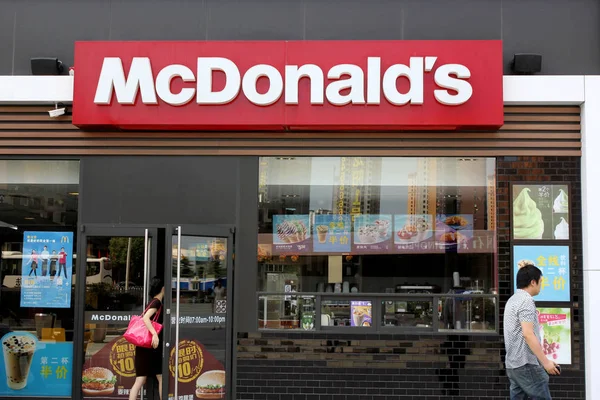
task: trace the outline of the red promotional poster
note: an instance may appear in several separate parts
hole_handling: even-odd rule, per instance
[[[128,398],[135,379],[135,346],[126,341],[123,337],[118,337],[104,345],[101,349],[84,362],[82,378],[82,390],[84,397],[91,397],[101,399],[123,399]],[[179,341],[177,362],[178,376],[179,383],[177,397],[188,399],[214,399],[216,395],[224,396],[225,390],[225,373],[223,364],[212,355],[199,341],[192,339],[183,339]],[[175,354],[176,349],[172,348],[169,355],[169,399],[174,398],[175,368],[176,359]]]

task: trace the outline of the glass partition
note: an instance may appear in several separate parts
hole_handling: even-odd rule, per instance
[[[268,324],[258,324],[262,329],[277,328],[302,329],[302,308],[286,306],[284,298],[287,292],[315,296],[317,328],[322,329],[326,326],[353,327],[352,304],[371,296],[384,295],[388,297],[372,303],[371,310],[379,317],[367,324],[370,329],[407,328],[440,329],[442,296],[479,295],[492,299],[497,296],[496,195],[495,158],[329,157],[265,157],[260,159],[259,181],[258,262],[259,301],[281,299],[277,312],[270,312]],[[484,330],[495,329],[496,324],[470,324],[469,329]],[[447,323],[442,329],[463,329],[466,321],[459,326]],[[329,299],[342,296],[344,300],[324,300],[324,295]],[[409,298],[421,294],[419,301]],[[264,318],[265,311],[259,307]]]

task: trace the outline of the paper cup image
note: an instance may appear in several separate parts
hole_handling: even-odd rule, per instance
[[[354,326],[362,326],[363,321],[365,317],[365,313],[364,311],[359,309],[355,309],[353,313],[353,318]]]
[[[27,382],[33,358],[36,348],[36,340],[34,336],[27,333],[17,333],[13,332],[2,337],[2,345],[6,372],[7,386],[13,390],[19,390],[23,389],[27,386]]]
[[[329,228],[327,225],[318,225],[317,228],[317,234],[319,243],[323,244],[326,243],[327,235]]]

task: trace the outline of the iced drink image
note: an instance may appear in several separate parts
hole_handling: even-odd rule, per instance
[[[26,387],[34,353],[36,348],[36,340],[30,335],[17,334],[13,333],[5,336],[2,340],[2,345],[5,364],[7,384],[8,388],[15,390],[20,390]]]
[[[322,244],[326,243],[327,234],[329,229],[327,225],[318,225],[317,228],[318,241]]]
[[[354,326],[362,326],[363,320],[365,316],[365,314],[363,310],[359,309],[355,309],[352,316],[353,318]]]

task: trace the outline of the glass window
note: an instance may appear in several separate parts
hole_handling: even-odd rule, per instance
[[[300,297],[281,294],[297,292],[316,296],[317,309],[315,328],[329,326],[353,327],[352,305],[366,296],[372,299],[372,320],[365,325],[379,329],[387,327],[416,327],[430,329],[495,329],[495,323],[464,321],[460,324],[447,323],[448,314],[442,313],[443,301],[465,294],[494,298],[497,292],[495,205],[495,158],[484,158],[288,157],[260,158],[259,183],[259,240],[258,257],[259,305],[269,304],[279,312],[270,311],[269,325],[262,321],[262,326],[277,326],[301,329],[302,309]],[[296,322],[276,323],[272,318]],[[345,299],[330,300],[337,295]]]
[[[0,397],[71,397],[73,351],[75,259],[78,206],[79,161],[0,160],[0,283],[0,339],[2,346],[0,369]]]

